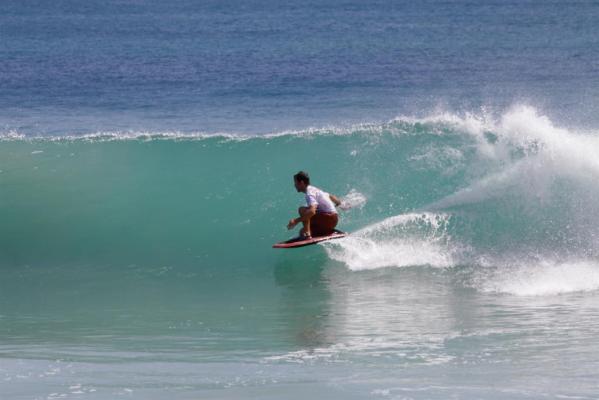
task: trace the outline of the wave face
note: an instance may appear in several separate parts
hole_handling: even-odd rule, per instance
[[[30,138],[7,132],[0,143],[0,183],[3,188],[0,211],[4,229],[0,230],[0,261],[3,266],[84,264],[91,265],[217,265],[223,270],[241,265],[259,265],[272,254],[270,244],[289,235],[284,226],[302,200],[292,187],[292,174],[301,169],[309,171],[315,185],[346,198],[353,207],[343,213],[340,227],[353,233],[348,239],[326,245],[328,256],[354,270],[427,265],[438,267],[476,266],[481,272],[470,280],[477,290],[535,295],[523,275],[540,273],[554,284],[539,285],[538,294],[599,288],[597,231],[598,217],[599,137],[593,132],[580,132],[559,127],[530,106],[516,106],[499,116],[442,114],[420,119],[401,117],[381,125],[362,125],[344,129],[320,129],[260,136],[214,136],[168,133],[105,133],[80,137]],[[582,269],[589,279],[563,280],[559,274]],[[496,279],[498,269],[510,270],[514,280]]]

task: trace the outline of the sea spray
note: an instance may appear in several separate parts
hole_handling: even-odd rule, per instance
[[[326,248],[331,257],[346,264],[352,270],[374,269],[384,267],[420,266],[427,265],[438,267],[451,267],[454,263],[446,231],[449,217],[444,215],[427,214],[409,214],[392,217],[352,233],[349,237],[336,243],[327,244]]]

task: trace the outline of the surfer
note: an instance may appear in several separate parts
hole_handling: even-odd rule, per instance
[[[301,171],[294,175],[294,184],[297,192],[305,193],[305,197],[307,206],[298,208],[299,217],[291,219],[286,227],[291,231],[297,224],[302,223],[303,227],[300,231],[299,239],[309,239],[313,236],[325,236],[332,233],[338,222],[338,215],[335,207],[340,205],[341,201],[335,196],[325,192],[314,186],[310,185],[310,178],[307,172]]]

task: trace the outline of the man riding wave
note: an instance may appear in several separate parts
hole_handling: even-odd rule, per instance
[[[301,222],[303,226],[300,232],[298,239],[304,240],[309,239],[313,236],[326,236],[332,234],[338,222],[338,214],[335,206],[339,206],[342,202],[335,196],[325,192],[314,186],[310,185],[310,178],[307,172],[301,171],[294,175],[294,184],[297,191],[305,194],[307,206],[298,208],[299,217],[291,219],[287,226],[288,230],[292,229]]]

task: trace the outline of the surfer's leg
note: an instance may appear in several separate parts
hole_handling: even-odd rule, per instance
[[[334,230],[338,222],[338,215],[331,213],[317,213],[311,220],[311,232],[314,237],[319,236],[323,236],[330,235]]]
[[[307,207],[299,207],[298,212],[302,220],[303,227],[300,231],[300,235],[306,236],[310,236],[311,234],[311,219],[308,219],[304,220],[304,217],[309,210],[309,208]]]

